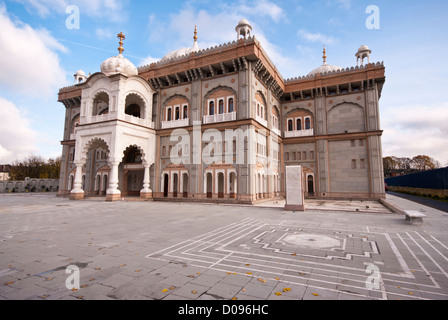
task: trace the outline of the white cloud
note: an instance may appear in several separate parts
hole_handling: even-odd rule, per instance
[[[285,19],[285,14],[282,8],[271,2],[267,0],[261,0],[255,2],[250,5],[242,4],[237,7],[237,11],[243,14],[251,15],[255,15],[263,17],[268,16],[273,20],[277,22],[281,20],[281,19]]]
[[[418,105],[402,106],[395,106],[382,111],[382,126],[384,130],[383,139],[383,156],[412,157],[420,154],[427,155],[439,161],[443,164],[448,160],[447,135],[448,137],[448,111],[448,103],[437,106],[422,106]]]
[[[303,29],[301,29],[297,31],[298,36],[299,36],[309,42],[313,43],[317,42],[330,45],[338,41],[333,37],[325,35],[321,33],[315,33],[309,32]]]
[[[0,46],[2,54],[0,61],[0,85],[14,92],[30,94],[35,96],[48,97],[54,94],[61,85],[66,83],[65,72],[60,65],[60,61],[58,56],[57,51],[67,52],[67,49],[54,38],[51,35],[47,29],[35,30],[28,25],[18,21],[13,22],[7,14],[5,6],[0,5],[0,30],[2,30],[0,37]]]
[[[351,8],[351,0],[336,0],[335,2],[337,3],[340,8],[349,9]]]
[[[66,14],[66,8],[71,5],[75,5],[79,7],[80,11],[80,16],[85,15],[92,17],[102,17],[107,18],[112,21],[121,21],[125,15],[123,11],[124,6],[127,1],[109,0],[79,0],[75,1],[59,0],[16,0],[21,3],[22,3],[29,12],[33,13],[37,13],[40,17],[45,18],[49,16],[54,12],[58,14]]]
[[[0,97],[0,113],[2,116],[2,124],[0,127],[0,163],[5,164],[10,163],[15,160],[20,160],[31,154],[38,152],[38,150],[35,145],[37,138],[39,134],[30,128],[30,120],[25,117],[25,112],[17,107],[11,102]]]

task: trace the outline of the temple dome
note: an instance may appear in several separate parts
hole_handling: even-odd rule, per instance
[[[337,71],[342,69],[342,67],[337,66],[333,65],[329,65],[326,63],[324,63],[324,64],[317,68],[311,71],[308,75],[313,75],[321,73],[321,74],[330,72]]]
[[[108,76],[120,73],[129,76],[138,75],[138,71],[136,67],[127,59],[123,55],[123,40],[126,39],[124,34],[121,32],[117,36],[118,39],[120,39],[118,51],[119,51],[119,55],[114,57],[109,58],[101,64],[101,72]]]
[[[162,61],[167,61],[172,59],[176,59],[190,54],[193,52],[195,52],[199,51],[199,47],[197,41],[197,28],[195,25],[194,38],[193,36],[194,42],[194,43],[192,47],[188,48],[183,48],[172,51],[164,56],[161,60]]]
[[[118,56],[113,57],[106,59],[101,65],[101,72],[108,76],[120,73],[129,76],[138,75],[138,71],[136,67],[127,59],[126,59],[121,52]]]
[[[193,52],[199,51],[199,46],[198,48],[196,41],[195,44],[193,47],[189,48],[183,48],[175,50],[169,53],[162,58],[162,61],[165,61],[178,58],[182,56],[188,55]]]
[[[326,53],[326,49],[324,45],[323,54],[323,64],[319,67],[311,71],[308,75],[309,76],[318,74],[322,74],[335,71],[341,70],[342,68],[338,66],[332,65],[327,64],[326,60],[327,58]]]

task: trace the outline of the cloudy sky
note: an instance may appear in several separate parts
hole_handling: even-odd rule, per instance
[[[305,75],[322,63],[322,47],[326,45],[328,63],[344,67],[356,66],[355,54],[359,46],[366,43],[372,50],[371,61],[384,61],[387,76],[380,103],[384,156],[412,157],[421,154],[429,155],[444,165],[448,165],[448,103],[447,96],[448,64],[446,60],[448,49],[448,1],[326,0],[245,0],[223,1],[193,0],[189,1],[83,0],[0,0],[0,165],[33,154],[46,158],[59,156],[62,149],[60,144],[63,134],[64,106],[56,101],[59,88],[73,84],[73,74],[79,69],[93,73],[99,71],[102,61],[117,54],[118,41],[115,36],[121,31],[126,35],[124,55],[138,67],[161,58],[170,51],[192,45],[194,26],[198,26],[199,47],[204,48],[236,40],[235,26],[241,18],[247,18],[253,26],[253,34],[258,38],[284,78]],[[371,14],[366,12],[366,8],[373,3],[379,10],[379,29],[368,29],[365,24]],[[72,23],[70,5],[76,5],[79,10],[79,28],[67,28],[67,20]]]

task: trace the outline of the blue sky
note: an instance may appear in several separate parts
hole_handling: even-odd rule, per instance
[[[419,154],[429,155],[444,165],[448,165],[448,103],[446,99],[447,65],[445,57],[448,47],[447,1],[320,0],[316,1],[294,0],[175,1],[61,0],[0,0],[0,111],[2,115],[0,130],[0,163],[7,163],[33,153],[46,158],[58,156],[62,149],[60,143],[63,134],[64,106],[56,101],[58,88],[73,84],[73,74],[79,69],[93,73],[99,71],[101,62],[117,53],[118,41],[115,36],[121,31],[126,35],[124,55],[138,67],[161,58],[171,50],[192,46],[194,26],[198,27],[199,47],[204,48],[236,40],[235,26],[242,17],[248,19],[253,27],[253,31],[284,78],[302,76],[322,64],[322,47],[326,45],[328,63],[344,67],[356,66],[355,52],[364,43],[372,49],[371,62],[384,61],[387,77],[380,103],[384,156],[412,157]],[[366,28],[366,7],[375,4],[380,10],[380,29],[373,30]],[[65,9],[70,5],[77,5],[80,15],[80,29],[69,29],[65,26],[68,15]]]

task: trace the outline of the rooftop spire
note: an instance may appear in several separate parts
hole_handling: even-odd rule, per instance
[[[326,52],[326,48],[324,44],[323,54],[323,58],[322,56],[323,60],[323,64],[326,64],[326,57],[327,59]]]
[[[121,55],[124,50],[123,45],[123,40],[127,39],[126,38],[125,36],[121,31],[117,36],[117,37],[120,41],[119,42],[120,45],[118,49],[118,50]]]
[[[194,36],[195,37],[193,37],[195,42],[197,42],[198,37],[197,36],[197,27],[195,24]]]

